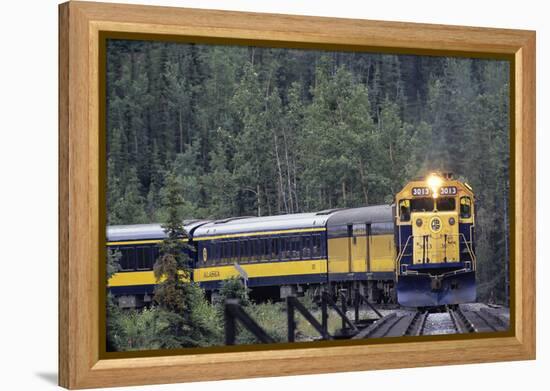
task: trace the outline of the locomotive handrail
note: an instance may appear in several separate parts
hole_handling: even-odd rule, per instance
[[[473,263],[473,270],[476,270],[476,266],[477,260],[475,255],[471,249],[469,243],[472,243],[467,241],[463,233],[458,234],[464,239],[464,243],[468,252]]]
[[[404,246],[403,246],[402,250],[398,256],[396,261],[397,265],[396,270],[396,281],[398,280],[400,272],[401,266],[401,261],[404,255],[405,251],[412,236],[413,235],[409,235],[406,241]]]

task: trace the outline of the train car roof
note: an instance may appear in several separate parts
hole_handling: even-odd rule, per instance
[[[257,217],[245,217],[214,221],[199,227],[194,231],[193,237],[195,238],[224,235],[243,234],[259,232],[280,231],[302,229],[307,229],[324,228],[329,217],[335,212],[331,210],[312,213],[304,213]]]
[[[154,223],[152,224],[119,225],[109,226],[107,228],[107,241],[112,242],[123,241],[140,240],[165,239],[166,235],[161,224]],[[210,220],[184,220],[183,222],[184,228],[188,234],[195,228],[209,221]]]
[[[375,223],[381,223],[392,222],[393,220],[392,205],[374,205],[372,206],[346,209],[338,211],[330,216],[327,222],[327,227],[331,227],[331,226],[358,223],[366,223],[370,224]]]
[[[279,231],[324,228],[332,226],[359,223],[373,223],[392,222],[392,205],[377,205],[357,208],[341,209],[332,209],[311,213],[304,213],[257,217],[239,217],[213,221],[205,220],[187,220],[183,222],[185,230],[194,238],[224,235],[241,234],[260,232]],[[107,241],[112,242],[138,240],[163,240],[166,236],[161,224],[151,224],[119,225],[107,227]]]

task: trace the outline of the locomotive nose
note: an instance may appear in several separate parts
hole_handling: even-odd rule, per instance
[[[431,286],[431,291],[440,291],[442,286],[441,278],[438,276],[432,276],[431,279],[431,283],[430,288]]]
[[[458,224],[456,224],[458,217],[457,212],[423,212],[421,213],[413,213],[413,220],[415,223],[413,226],[414,250],[413,264],[428,264],[451,262],[459,260],[458,231]]]

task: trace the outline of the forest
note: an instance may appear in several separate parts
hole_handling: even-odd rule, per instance
[[[315,50],[186,44],[110,39],[107,46],[107,220],[109,225],[166,222],[167,177],[173,177],[183,199],[179,212],[186,218],[222,218],[234,216],[256,216],[314,211],[337,207],[352,207],[392,202],[394,195],[405,182],[433,171],[449,171],[472,186],[476,195],[477,215],[478,299],[505,302],[505,273],[508,261],[509,169],[510,150],[509,123],[510,69],[507,61],[451,57],[396,55],[358,52],[331,52]]]

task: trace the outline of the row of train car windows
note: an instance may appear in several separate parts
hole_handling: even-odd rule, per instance
[[[156,246],[126,246],[117,248],[121,255],[119,261],[121,271],[140,270],[151,270],[159,255],[159,248]]]
[[[257,261],[318,258],[323,256],[324,252],[322,245],[321,235],[301,235],[297,236],[260,238],[245,238],[237,240],[225,241],[213,241],[203,245],[202,249],[199,254],[199,260],[211,264],[223,264],[237,262],[244,263]]]
[[[322,245],[321,235],[301,235],[299,236],[268,238],[244,239],[220,242],[212,241],[206,247],[206,251],[202,250],[198,257],[204,262],[215,263],[248,262],[266,260],[304,259],[317,258],[324,256],[325,251]],[[151,270],[159,255],[159,246],[121,246],[113,249],[120,251],[120,271],[145,270]]]

